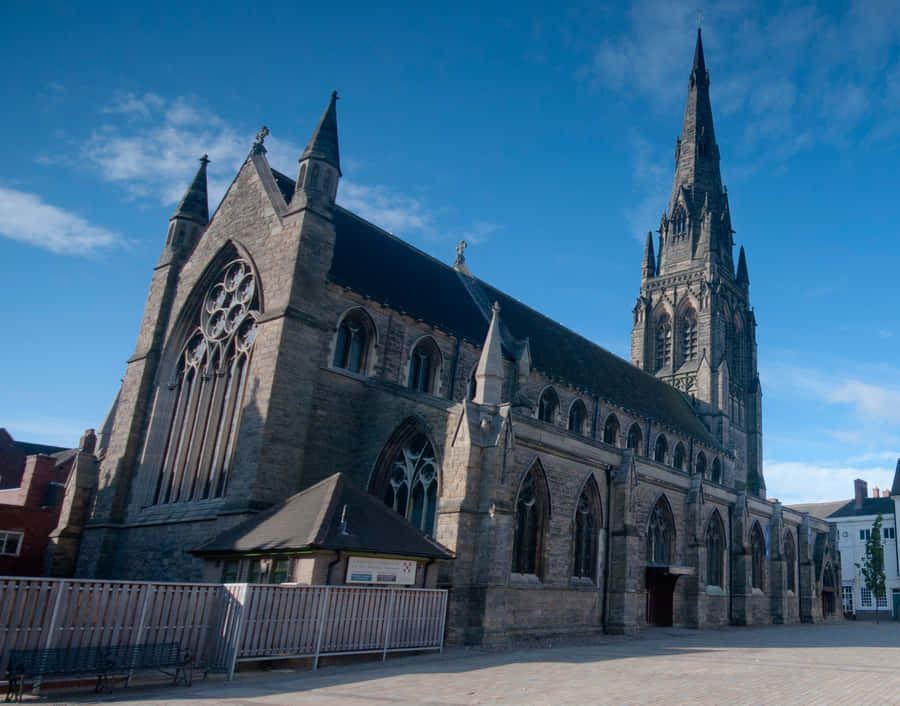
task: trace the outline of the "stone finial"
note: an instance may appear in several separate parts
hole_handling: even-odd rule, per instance
[[[476,387],[474,402],[478,404],[496,405],[501,402],[504,375],[503,370],[502,347],[499,318],[500,308],[499,303],[495,301],[492,308],[492,317],[475,375]]]
[[[472,277],[471,272],[465,263],[464,251],[468,245],[465,240],[460,240],[456,248],[456,255],[453,267],[455,270]]]
[[[267,151],[264,146],[264,139],[271,133],[267,126],[263,125],[257,134],[252,149],[252,151],[257,154],[265,154]]]

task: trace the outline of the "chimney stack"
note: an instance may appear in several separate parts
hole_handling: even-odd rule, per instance
[[[868,492],[867,487],[867,482],[861,479],[854,479],[854,488],[855,492],[854,505],[854,509],[861,509],[863,505],[863,502],[866,497]]]
[[[876,485],[873,489],[873,498],[877,498],[880,497],[880,491],[879,489]]]
[[[94,454],[97,438],[94,429],[87,429],[79,442],[79,450],[84,453],[90,454]]]
[[[890,491],[887,489],[883,489],[882,492],[882,497],[890,497]]]

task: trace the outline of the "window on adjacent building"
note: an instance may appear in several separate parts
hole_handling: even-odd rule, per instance
[[[287,582],[290,578],[290,566],[291,562],[290,558],[279,557],[272,560],[272,565],[270,577],[270,583],[278,584]]]
[[[872,594],[871,590],[864,586],[860,587],[860,606],[864,608],[871,608],[873,604],[872,599]]]
[[[859,539],[861,540],[865,540],[867,541],[870,537],[871,533],[871,529],[861,529],[859,532]]]
[[[585,404],[580,400],[576,400],[572,405],[569,411],[568,428],[569,431],[577,434],[584,434],[584,425],[587,414]]]
[[[0,531],[0,555],[15,556],[19,556],[24,536],[24,532],[8,531]]]
[[[876,607],[880,609],[883,608],[888,608],[888,604],[887,595],[886,592],[876,597]]]
[[[884,539],[895,539],[895,528],[891,527],[883,527],[883,535]]]
[[[362,309],[354,309],[346,314],[338,328],[333,364],[334,367],[357,373],[366,373],[370,344],[374,337],[374,327],[368,315]]]
[[[844,585],[842,588],[842,604],[844,613],[852,613],[854,608],[853,599],[853,585]]]
[[[237,583],[239,580],[240,560],[228,560],[224,562],[222,576],[222,583]]]
[[[549,499],[545,481],[539,466],[534,466],[523,478],[516,500],[512,571],[515,573],[541,575],[543,554],[544,535],[549,513]]]
[[[410,357],[409,378],[408,385],[410,389],[432,394],[437,387],[436,382],[440,369],[440,362],[441,358],[439,350],[434,340],[429,337],[420,341],[413,350]]]
[[[538,417],[540,420],[551,424],[555,422],[556,414],[559,404],[559,400],[555,391],[552,387],[548,387],[542,393],[539,401],[538,412]]]

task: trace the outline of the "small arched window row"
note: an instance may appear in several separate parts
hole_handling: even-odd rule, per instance
[[[337,328],[332,365],[336,368],[359,374],[367,374],[371,357],[371,350],[374,345],[376,337],[375,327],[370,316],[362,308],[354,308],[343,316]]]
[[[643,434],[641,428],[637,423],[633,423],[629,429],[626,444],[628,448],[634,450],[635,455],[643,455]]]
[[[583,401],[577,398],[570,407],[568,418],[568,431],[580,435],[584,435],[587,416],[587,410]]]
[[[430,394],[436,394],[440,375],[442,358],[440,350],[433,338],[426,336],[417,342],[410,354],[408,380],[408,387],[413,390]]]
[[[604,426],[602,440],[606,443],[616,446],[619,444],[619,439],[620,425],[617,417],[614,413],[610,413],[606,419]]]
[[[548,386],[541,394],[538,405],[538,420],[548,423],[554,424],[556,420],[557,411],[559,407],[559,398],[556,392],[553,388]]]

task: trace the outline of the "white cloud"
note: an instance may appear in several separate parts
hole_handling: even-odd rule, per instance
[[[830,400],[837,403],[850,404],[855,408],[857,415],[863,418],[877,421],[900,422],[900,390],[886,386],[872,384],[853,379],[846,381],[830,393]]]
[[[461,239],[465,240],[469,244],[477,245],[486,243],[492,233],[496,232],[503,229],[502,225],[496,223],[481,221],[477,221],[465,232],[461,235]]]
[[[431,231],[434,227],[434,215],[421,200],[396,192],[384,186],[377,185],[373,186],[360,184],[343,179],[340,184],[338,200],[342,205],[392,233],[403,233]]]
[[[39,195],[0,187],[0,235],[60,254],[90,255],[100,250],[122,245],[124,241],[118,233],[92,225],[81,216],[44,202]]]
[[[802,461],[789,461],[765,460],[763,473],[769,493],[786,504],[833,501],[852,498],[853,494],[853,479],[860,478],[867,481],[870,492],[875,487],[890,489],[894,473],[894,464],[887,462],[882,465],[853,465],[848,461],[831,465],[810,463]]]

